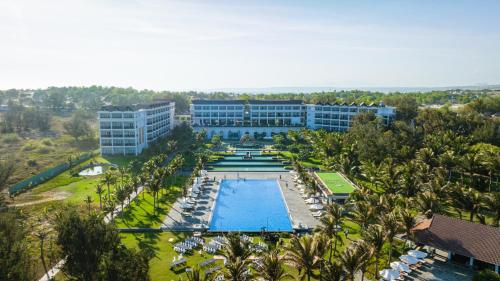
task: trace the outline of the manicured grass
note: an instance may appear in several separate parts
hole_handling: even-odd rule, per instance
[[[197,265],[205,260],[212,258],[214,256],[203,252],[200,254],[198,249],[188,255],[184,255],[187,260],[187,265],[183,267],[179,267],[176,271],[170,270],[170,264],[175,256],[179,256],[173,249],[174,244],[183,240],[190,235],[187,233],[163,232],[161,233],[122,234],[121,235],[123,244],[130,248],[149,249],[153,250],[155,254],[154,258],[150,261],[150,276],[152,281],[176,281],[181,279],[186,279],[185,272],[185,268]],[[218,263],[222,264],[220,260]]]
[[[345,179],[338,173],[336,172],[317,172],[318,177],[322,180],[325,185],[329,188],[332,193],[339,193],[348,194],[353,192],[354,191],[354,187]]]
[[[119,228],[156,228],[160,227],[163,220],[170,210],[175,201],[182,193],[182,186],[188,178],[186,177],[177,177],[176,182],[167,183],[168,188],[165,191],[161,191],[159,195],[159,204],[155,214],[153,214],[153,193],[143,191],[126,209],[124,213],[119,215],[115,220],[115,225]]]

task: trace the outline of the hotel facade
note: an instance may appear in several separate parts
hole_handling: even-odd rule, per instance
[[[299,130],[304,128],[315,129],[324,129],[328,131],[346,131],[351,125],[356,115],[362,112],[372,112],[387,124],[391,121],[395,114],[395,108],[387,107],[383,104],[342,104],[305,104],[300,100],[193,100],[191,106],[191,123],[195,132],[206,130],[208,138],[218,134],[225,139],[238,139],[245,134],[264,139],[270,139],[273,134],[282,133],[291,130]]]
[[[138,155],[153,142],[160,138],[165,137],[173,129],[174,123],[174,119],[175,103],[170,101],[159,101],[147,104],[140,104],[128,106],[105,106],[98,112],[99,124],[100,150],[102,155],[127,154],[131,154]]]

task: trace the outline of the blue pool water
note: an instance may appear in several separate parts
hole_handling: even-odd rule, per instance
[[[254,232],[262,231],[263,226],[267,231],[278,232],[290,232],[293,230],[286,206],[279,187],[277,181],[273,180],[222,180],[211,219],[209,231],[231,231]]]

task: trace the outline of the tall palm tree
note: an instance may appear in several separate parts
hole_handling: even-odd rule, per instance
[[[124,212],[124,208],[123,210],[124,203],[127,198],[127,191],[125,187],[123,186],[118,186],[115,190],[115,202],[121,205],[121,212],[123,218]]]
[[[375,209],[373,205],[366,201],[357,201],[353,206],[353,211],[354,221],[358,223],[364,231],[364,229],[366,229],[369,224],[374,220],[375,216]]]
[[[481,207],[482,201],[482,195],[478,192],[472,188],[460,187],[457,186],[451,194],[451,198],[454,203],[456,207],[464,209],[469,211],[469,221],[472,222],[474,217],[478,212]]]
[[[213,275],[202,275],[202,271],[198,266],[194,266],[196,267],[191,268],[191,271],[186,271],[186,277],[188,281],[212,281],[214,280]]]
[[[238,281],[246,281],[253,280],[253,276],[251,272],[248,268],[248,267],[250,263],[249,261],[240,257],[238,257],[234,260],[228,260],[225,265],[225,269],[223,272],[224,278],[225,280]]]
[[[333,263],[327,262],[324,267],[323,270],[321,277],[321,281],[341,281],[345,280],[345,275],[346,275],[343,269],[342,265],[336,262]]]
[[[385,232],[382,226],[377,224],[372,224],[367,228],[366,232],[363,233],[363,237],[366,242],[371,248],[375,257],[375,279],[378,280],[378,272],[380,255],[386,238]]]
[[[279,255],[279,251],[280,250],[276,249],[269,252],[265,254],[262,259],[262,265],[257,266],[257,275],[263,279],[267,281],[279,281],[292,278],[292,276],[286,272],[282,258]]]
[[[102,194],[104,191],[101,184],[97,184],[96,190],[96,194],[97,193],[99,197],[99,202],[100,208],[102,211]]]
[[[150,175],[146,180],[146,184],[148,189],[152,194],[153,192],[153,215],[156,215],[157,201],[158,194],[161,188],[163,179],[162,177],[163,175],[162,168],[158,168],[158,169],[154,171],[152,175]]]
[[[308,281],[310,281],[314,269],[318,267],[322,261],[322,259],[324,252],[325,240],[323,236],[317,234],[313,236],[310,235],[301,237],[302,238],[295,237],[291,240],[289,245],[286,248],[285,260],[291,263],[294,267],[298,269],[299,273],[305,273]]]
[[[388,266],[391,261],[392,257],[393,244],[395,236],[399,231],[401,227],[397,217],[394,212],[392,212],[385,215],[380,218],[380,223],[382,226],[386,234],[386,238],[389,244]]]
[[[329,239],[329,262],[331,262],[332,257],[335,252],[336,254],[336,249],[338,241],[342,242],[340,235],[340,233],[342,222],[342,207],[335,203],[330,203],[327,207],[326,215],[320,219],[320,224],[318,225],[316,230]]]
[[[496,227],[499,227],[500,221],[500,192],[493,192],[484,197],[484,204],[491,213],[493,213],[494,223],[492,224]]]
[[[249,247],[249,242],[243,241],[238,233],[232,232],[226,236],[226,241],[224,245],[224,250],[223,254],[226,259],[234,262],[237,258],[241,258],[242,260],[246,260],[251,254]]]
[[[110,185],[115,183],[116,182],[116,178],[114,174],[110,171],[106,171],[102,180],[102,183],[107,185],[107,199],[110,200],[110,193],[111,195],[110,189]]]
[[[89,216],[91,212],[91,204],[93,201],[91,196],[89,195],[87,195],[85,199],[86,200],[84,200],[87,205]]]
[[[439,199],[437,198],[436,194],[431,191],[423,191],[425,192],[421,192],[417,195],[417,199],[416,201],[418,210],[423,214],[425,214],[428,218],[432,217],[432,214],[441,212],[441,203]]]
[[[127,176],[130,171],[128,167],[126,166],[119,166],[118,169],[120,176],[121,182],[123,185],[125,177]]]
[[[348,280],[354,281],[356,273],[360,271],[366,261],[367,253],[359,245],[357,241],[355,241],[348,246],[340,257],[340,261],[346,273]]]
[[[399,212],[399,219],[401,223],[402,229],[404,230],[405,234],[405,242],[403,246],[405,248],[408,240],[412,234],[412,229],[415,225],[416,224],[416,220],[414,216],[409,209],[401,209]]]

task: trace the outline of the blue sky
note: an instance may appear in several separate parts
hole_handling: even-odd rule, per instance
[[[464,85],[483,83],[500,84],[500,1],[239,1],[171,1],[165,0],[137,1],[119,0],[109,1],[99,0],[45,1],[5,0],[0,3],[0,89],[79,85],[127,86],[160,90],[273,87],[379,87],[383,86],[408,87]]]

